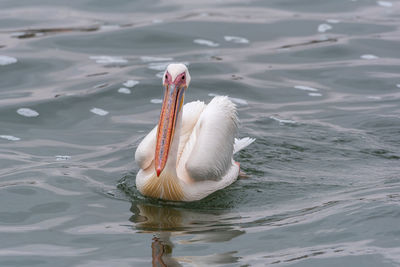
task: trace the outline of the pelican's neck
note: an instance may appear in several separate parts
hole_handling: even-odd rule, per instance
[[[163,172],[167,172],[172,174],[176,177],[177,177],[176,166],[177,168],[177,163],[178,151],[179,147],[181,130],[182,122],[182,116],[183,110],[180,111],[178,115],[176,123],[176,125],[173,138],[169,152],[167,161],[164,169]]]

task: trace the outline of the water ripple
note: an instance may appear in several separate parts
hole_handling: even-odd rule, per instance
[[[245,3],[236,0],[192,2],[164,1],[147,3],[121,0],[118,4],[81,2],[57,5],[40,0],[34,4],[17,5],[5,0],[0,13],[2,20],[0,27],[0,110],[2,131],[0,137],[0,238],[5,241],[0,248],[0,265],[31,265],[56,266],[63,262],[76,266],[115,265],[119,266],[178,265],[327,265],[337,264],[361,266],[367,262],[372,266],[400,264],[398,243],[400,147],[399,100],[400,73],[398,4],[387,1],[366,2],[356,1],[252,1]],[[179,203],[150,199],[141,195],[134,185],[138,168],[133,161],[135,148],[146,133],[156,125],[162,100],[161,75],[169,62],[188,62],[193,81],[185,96],[185,102],[201,99],[207,102],[216,95],[228,95],[237,106],[241,123],[239,135],[257,137],[256,142],[235,157],[247,177],[199,202]]]

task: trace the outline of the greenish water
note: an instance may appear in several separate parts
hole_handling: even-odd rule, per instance
[[[22,1],[1,0],[0,5],[0,239],[0,266],[149,266],[153,263],[170,266],[400,266],[400,2],[356,0],[322,1],[313,0],[229,1],[54,1]],[[236,157],[248,177],[200,202],[188,204],[161,202],[142,197],[133,186],[138,168],[132,160],[136,146],[158,119],[162,90],[159,74],[169,62],[187,62],[193,79],[184,101],[210,100],[213,95],[229,95],[237,105],[241,122],[240,135],[254,137],[258,140]]]

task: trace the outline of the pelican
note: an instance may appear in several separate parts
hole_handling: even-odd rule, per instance
[[[248,137],[240,139],[235,138],[238,127],[238,119],[235,105],[225,96],[215,96],[208,105],[200,101],[195,101],[183,105],[184,95],[189,85],[191,78],[187,68],[184,64],[169,64],[163,76],[162,81],[164,89],[164,95],[159,122],[141,142],[137,148],[135,155],[135,160],[140,168],[136,178],[136,187],[143,195],[154,198],[172,201],[194,201],[202,199],[214,192],[228,186],[237,180],[240,171],[239,164],[233,160],[233,155],[256,140]]]

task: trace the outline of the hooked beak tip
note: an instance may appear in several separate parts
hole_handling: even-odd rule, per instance
[[[156,169],[157,177],[159,177],[162,171],[161,168],[157,167],[159,168]]]

